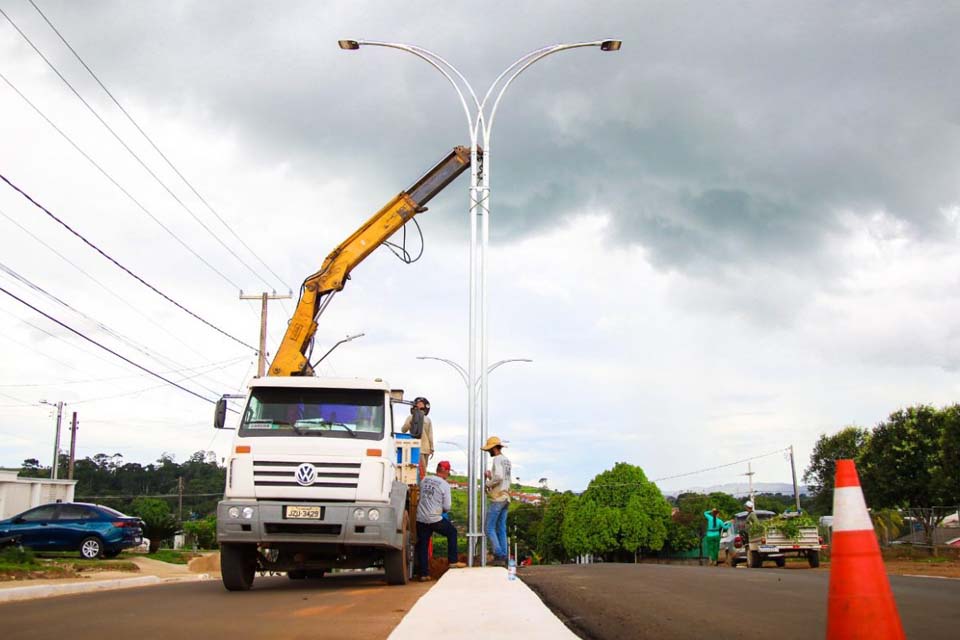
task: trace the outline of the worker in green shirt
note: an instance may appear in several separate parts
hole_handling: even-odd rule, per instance
[[[729,528],[730,524],[720,518],[718,509],[715,506],[712,510],[703,512],[707,522],[707,529],[705,539],[705,551],[707,556],[714,565],[717,564],[719,549],[720,538],[723,531]]]

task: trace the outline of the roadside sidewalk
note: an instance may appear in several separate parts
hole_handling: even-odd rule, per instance
[[[197,573],[190,570],[187,565],[171,564],[148,558],[136,557],[129,559],[140,568],[139,572],[103,571],[75,578],[23,580],[0,582],[0,603],[108,590],[147,586],[175,582],[210,579],[210,573]]]
[[[389,636],[389,640],[404,640],[434,636],[464,639],[513,638],[553,640],[573,640],[577,638],[546,606],[532,590],[519,579],[510,582],[505,568],[488,567],[452,570],[447,571],[432,589],[422,596]]]

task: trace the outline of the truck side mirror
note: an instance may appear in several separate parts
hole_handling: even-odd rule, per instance
[[[214,429],[224,429],[227,409],[227,397],[221,397],[216,404],[214,419]]]

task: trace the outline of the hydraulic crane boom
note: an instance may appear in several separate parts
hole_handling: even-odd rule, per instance
[[[269,376],[311,375],[313,371],[307,353],[317,328],[317,320],[337,292],[342,290],[351,270],[386,241],[417,214],[425,210],[426,203],[470,166],[470,150],[465,147],[457,147],[408,189],[397,195],[327,256],[319,270],[305,280],[299,302],[275,357],[268,371]]]

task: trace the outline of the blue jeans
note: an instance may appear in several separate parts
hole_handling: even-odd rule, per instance
[[[491,550],[495,558],[506,558],[509,551],[506,532],[507,526],[507,517],[509,502],[505,501],[497,502],[493,501],[489,501],[487,514],[485,531],[491,543]]]
[[[448,560],[451,565],[458,562],[457,530],[449,520],[443,519],[435,523],[429,523],[417,522],[417,541],[415,550],[417,575],[422,576],[429,576],[428,548],[429,542],[433,534],[438,533],[447,538]]]

